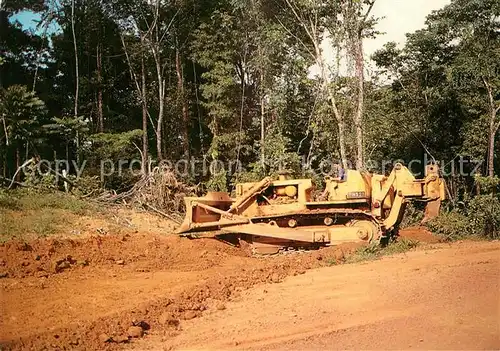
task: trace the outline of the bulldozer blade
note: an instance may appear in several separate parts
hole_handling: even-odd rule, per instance
[[[208,194],[204,197],[186,197],[184,198],[186,209],[185,219],[176,232],[179,234],[183,234],[195,231],[203,231],[215,229],[230,222],[231,225],[249,221],[247,218],[233,214],[228,213],[227,211],[233,202],[227,193],[219,193],[213,192]]]
[[[177,228],[176,233],[179,234],[188,233],[191,228],[189,219],[188,221],[186,218],[181,225]]]
[[[441,200],[439,197],[437,200],[429,201],[426,206],[425,210],[424,217],[421,222],[421,224],[423,224],[438,216],[440,211],[441,204]]]

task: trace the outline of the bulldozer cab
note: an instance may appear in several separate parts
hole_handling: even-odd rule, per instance
[[[325,177],[326,187],[325,189],[328,195],[327,199],[328,202],[341,203],[369,203],[371,190],[370,187],[370,182],[369,175],[360,173],[360,171],[347,169],[345,172],[343,177]]]

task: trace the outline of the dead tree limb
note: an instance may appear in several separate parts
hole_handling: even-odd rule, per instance
[[[152,206],[148,204],[144,203],[142,203],[142,206],[146,207],[146,208],[151,210],[156,213],[161,215],[171,220],[180,225],[181,223],[180,221],[172,216],[171,216],[164,212],[159,210]]]
[[[28,160],[17,169],[13,177],[12,178],[11,182],[8,188],[9,189],[11,189],[13,184],[18,182],[15,181],[15,179],[19,172],[25,167],[30,164],[34,162],[34,159],[32,158],[29,160]]]

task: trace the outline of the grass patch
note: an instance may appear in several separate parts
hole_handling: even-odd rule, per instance
[[[396,241],[391,243],[384,247],[377,243],[374,243],[365,247],[360,248],[351,255],[347,257],[344,263],[355,263],[372,260],[378,259],[384,256],[386,256],[406,252],[411,250],[415,248],[419,245],[418,241],[405,238],[401,238]]]
[[[65,210],[78,215],[83,215],[98,211],[98,207],[94,204],[80,199],[74,196],[68,194],[57,192],[43,192],[23,189],[10,191],[0,190],[0,209],[8,209],[16,211],[23,211],[49,209],[56,209]]]
[[[102,211],[97,205],[64,193],[55,193],[43,192],[23,189],[10,191],[0,190],[0,243],[13,239],[29,240],[38,237],[45,237],[56,234],[69,223],[74,216],[82,216],[94,214]]]
[[[32,211],[21,215],[17,212],[7,211],[0,213],[0,242],[5,242],[12,239],[28,240],[34,238],[41,237],[45,237],[56,234],[64,224],[66,224],[68,220],[67,214],[65,215],[61,210],[54,210],[47,209],[34,212]]]

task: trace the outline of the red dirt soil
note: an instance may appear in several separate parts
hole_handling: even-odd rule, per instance
[[[282,283],[255,287],[244,292],[240,298],[227,303],[224,311],[209,311],[201,318],[183,323],[183,330],[172,338],[155,333],[137,343],[131,345],[131,349],[144,350],[328,350],[336,349],[363,350],[496,350],[500,349],[500,242],[468,242],[434,245],[438,249],[417,250],[368,262],[315,269],[303,275],[285,279]]]
[[[130,326],[144,322],[145,329],[156,330],[176,330],[181,320],[198,317],[207,309],[238,294],[242,290],[260,283],[281,281],[284,277],[303,273],[308,269],[343,261],[344,257],[360,246],[352,244],[313,252],[288,254],[274,257],[257,258],[246,256],[243,250],[212,239],[191,240],[173,235],[143,234],[122,234],[118,235],[94,236],[83,239],[38,239],[28,243],[13,241],[1,245],[0,280],[2,299],[1,341],[5,348],[19,349],[49,347],[67,349],[91,349],[114,348],[118,346],[115,342],[102,342],[104,332],[110,339],[119,339],[124,336]]]
[[[123,348],[125,343],[139,346],[137,338],[132,337],[131,326],[138,326],[139,331],[145,331],[144,341],[169,340],[179,333],[185,325],[213,312],[223,310],[228,301],[240,299],[243,292],[257,285],[282,282],[287,276],[301,275],[307,270],[343,262],[348,255],[360,246],[355,244],[333,247],[311,252],[293,253],[261,258],[247,257],[242,250],[211,239],[191,240],[170,235],[132,233],[128,234],[94,236],[82,239],[39,239],[28,243],[10,242],[0,245],[0,286],[2,290],[1,307],[2,313],[0,341],[2,349],[64,349],[79,350]]]
[[[436,236],[425,227],[411,227],[403,230],[398,233],[400,237],[426,243],[438,243],[442,241],[442,239]]]

